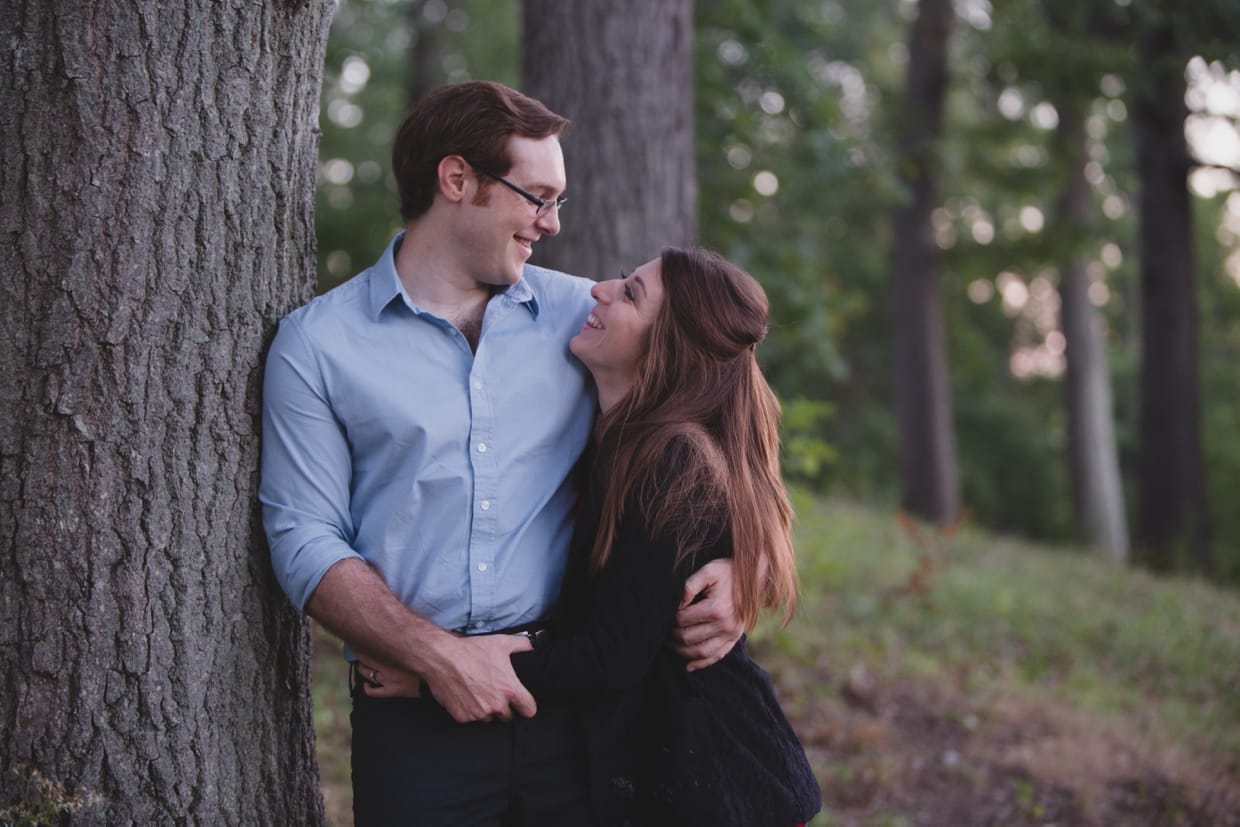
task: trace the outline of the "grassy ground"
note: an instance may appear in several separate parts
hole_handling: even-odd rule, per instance
[[[1240,825],[1240,595],[1197,582],[1163,580],[1067,551],[1046,549],[965,529],[949,537],[858,506],[797,496],[798,545],[803,595],[796,619],[785,631],[763,626],[753,637],[756,656],[772,673],[822,784],[827,808],[813,825],[1214,825]],[[320,637],[315,693],[320,759],[330,824],[349,825],[347,695],[335,643]]]

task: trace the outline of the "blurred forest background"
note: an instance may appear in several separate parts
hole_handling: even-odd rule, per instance
[[[692,7],[692,101],[692,109],[698,241],[740,262],[763,282],[773,303],[772,328],[759,356],[785,407],[785,474],[802,486],[950,526],[962,519],[1004,533],[1096,551],[1113,559],[1240,584],[1240,299],[1240,6],[1233,0],[1195,2],[1019,0],[717,0]],[[470,78],[496,79],[538,95],[522,75],[582,45],[568,31],[530,28],[541,4],[503,0],[341,0],[332,25],[323,91],[317,220],[320,291],[370,265],[399,225],[388,159],[394,128],[413,101],[430,86]],[[573,169],[587,147],[565,140],[570,176],[562,237],[540,243],[539,256],[567,242],[571,228],[619,221],[583,197],[603,180],[603,168]],[[608,76],[609,50],[598,49],[598,95],[613,96],[624,75]],[[596,278],[612,277],[583,255],[549,263]],[[594,155],[592,161],[624,176],[628,158]],[[657,249],[630,249],[623,267],[646,261]],[[624,4],[586,4],[620,9],[607,25],[625,26]],[[636,3],[627,16],[632,22],[660,4]]]

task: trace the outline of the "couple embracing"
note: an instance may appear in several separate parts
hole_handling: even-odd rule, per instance
[[[754,358],[767,326],[767,298],[754,278],[708,250],[670,249],[619,278],[596,283],[526,264],[534,242],[558,232],[567,181],[559,138],[569,122],[535,100],[494,82],[468,82],[435,89],[414,108],[397,133],[392,157],[404,226],[375,265],[283,319],[266,362],[261,500],[277,578],[292,601],[340,637],[353,667],[352,764],[357,824],[546,825],[796,825],[820,808],[819,787],[765,673],[748,657],[743,634],[766,608],[790,615],[797,596],[789,504],[778,472],[778,404]]]

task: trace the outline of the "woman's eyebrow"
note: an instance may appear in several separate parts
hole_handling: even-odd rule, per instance
[[[640,276],[634,276],[633,278],[635,283],[640,287],[643,298],[647,293],[646,286],[643,280]]]

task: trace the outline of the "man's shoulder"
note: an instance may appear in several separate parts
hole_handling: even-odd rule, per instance
[[[281,324],[290,324],[304,327],[316,327],[350,321],[355,314],[365,313],[367,303],[370,270],[365,270],[333,288],[315,297],[305,304],[292,311],[284,317]]]
[[[572,275],[540,266],[527,264],[524,269],[523,278],[535,292],[540,301],[584,302],[590,300],[590,290],[594,282],[588,278]]]
[[[563,295],[578,296],[583,293],[589,293],[590,289],[595,283],[583,275],[575,275],[564,273],[534,264],[526,264],[526,269],[522,276],[534,289],[550,290]]]

